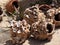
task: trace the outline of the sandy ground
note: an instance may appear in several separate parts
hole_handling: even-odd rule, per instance
[[[60,45],[60,29],[56,29],[54,34],[52,40],[49,42],[45,40],[46,41],[34,40],[36,39],[31,38],[25,41],[26,42],[22,45]],[[4,20],[4,21],[0,23],[0,45],[5,45],[3,44],[10,45],[11,45],[11,41],[9,40],[11,40],[9,30],[10,29],[5,27],[9,27],[9,23]],[[7,19],[5,16],[4,19]]]

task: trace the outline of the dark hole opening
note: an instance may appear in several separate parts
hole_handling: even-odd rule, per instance
[[[51,33],[53,29],[52,25],[51,24],[47,24],[48,33]]]
[[[60,13],[59,13],[55,15],[55,19],[56,21],[60,21]]]
[[[46,11],[50,8],[44,7],[40,7],[42,8],[38,8],[43,11]]]
[[[18,8],[18,2],[16,1],[15,0],[12,4],[17,8]]]
[[[45,15],[47,14],[47,10],[49,10],[49,8],[47,7],[40,7],[42,8],[38,8],[43,11]]]
[[[1,8],[0,9],[0,14],[1,16],[3,12]]]

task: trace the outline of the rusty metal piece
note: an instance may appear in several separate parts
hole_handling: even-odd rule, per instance
[[[17,8],[18,8],[18,0],[10,0],[7,4],[6,6],[6,10],[9,12],[14,12],[15,9],[14,6]]]

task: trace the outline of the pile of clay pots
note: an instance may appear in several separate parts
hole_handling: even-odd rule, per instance
[[[37,4],[34,6],[30,7],[25,10],[24,14],[24,18],[27,22],[29,25],[30,23],[31,29],[30,28],[31,36],[32,34],[34,38],[37,39],[43,40],[46,39],[51,40],[52,38],[52,36],[54,33],[55,28],[60,26],[60,7],[57,8],[53,7],[53,8],[50,6],[45,4],[41,5]]]
[[[44,4],[42,5],[37,4],[28,8],[26,8],[25,12],[24,10],[24,15],[23,20],[15,21],[17,20],[11,21],[11,29],[10,27],[11,31],[10,29],[11,35],[11,39],[12,37],[13,44],[19,43],[23,43],[27,38],[32,37],[36,39],[43,40],[48,39],[46,40],[51,40],[52,38],[53,33],[54,34],[55,27],[56,27],[60,26],[60,7],[58,8],[53,7],[53,8],[49,5]],[[5,6],[6,11],[10,13],[15,12],[13,11],[19,12],[18,9],[19,9],[18,0],[9,0],[9,1]],[[0,10],[0,21],[2,21],[2,16],[1,16],[3,12],[4,11]],[[17,15],[18,15],[18,14],[17,13]]]
[[[13,43],[14,44],[19,43],[23,43],[27,38],[32,37],[36,39],[43,40],[45,40],[46,39],[50,41],[52,38],[53,33],[54,34],[55,27],[56,27],[60,26],[60,17],[59,19],[60,15],[59,17],[60,11],[59,12],[60,8],[56,9],[57,8],[53,8],[50,6],[45,4],[41,5],[37,4],[31,7],[27,8],[26,9],[24,12],[24,16],[23,20],[19,21],[21,20],[17,21],[13,21],[13,23],[11,23],[11,36]]]

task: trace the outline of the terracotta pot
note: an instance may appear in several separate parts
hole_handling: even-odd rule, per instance
[[[11,0],[7,3],[6,8],[6,9],[8,12],[12,12],[16,9],[14,9],[14,5],[17,3],[18,5],[18,0]]]

